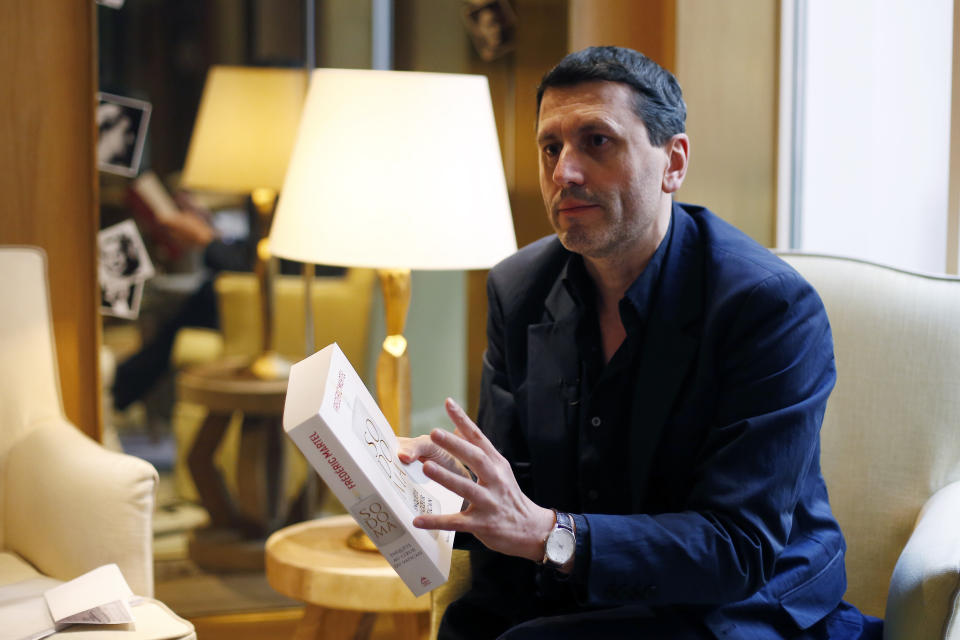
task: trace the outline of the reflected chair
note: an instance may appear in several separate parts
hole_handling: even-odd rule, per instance
[[[44,252],[36,247],[0,247],[0,388],[0,586],[42,577],[69,580],[108,562],[117,564],[134,593],[145,597],[144,603],[133,608],[137,623],[136,631],[109,631],[109,638],[196,638],[192,626],[149,597],[153,595],[152,519],[158,476],[151,464],[132,456],[109,451],[80,432],[64,415],[53,336]]]
[[[262,351],[261,315],[254,312],[258,305],[259,285],[253,273],[220,272],[215,283],[221,330],[213,337],[208,329],[184,328],[176,338],[172,357],[175,366],[207,362],[215,358],[254,357]],[[375,281],[374,270],[350,267],[343,276],[317,276],[311,286],[314,317],[314,344],[318,349],[336,340],[363,377],[367,356],[371,311]],[[273,343],[278,353],[293,362],[305,358],[305,286],[300,276],[278,276],[274,281]],[[177,402],[173,416],[174,430],[177,441],[177,460],[175,468],[175,482],[178,495],[189,500],[197,500],[198,496],[187,465],[187,457],[194,438],[206,414],[206,409],[196,404]],[[240,419],[236,416],[219,448],[218,463],[229,491],[235,492]],[[286,480],[288,498],[293,499],[306,478],[307,465],[292,443],[286,443],[289,476]]]

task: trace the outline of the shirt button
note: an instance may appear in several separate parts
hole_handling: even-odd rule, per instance
[[[593,427],[598,427],[600,426],[602,422],[600,417],[596,416],[595,416],[591,418],[590,422]]]
[[[589,500],[593,501],[597,500],[599,496],[599,492],[595,489],[591,489],[587,492],[587,496]]]

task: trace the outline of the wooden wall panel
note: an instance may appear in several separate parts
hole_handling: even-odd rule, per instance
[[[610,45],[628,47],[640,51],[667,69],[675,72],[676,52],[676,0],[570,0],[569,49],[574,51],[590,46]]]
[[[99,340],[99,296],[96,273],[96,234],[98,227],[97,187],[94,154],[95,140],[94,95],[96,86],[94,4],[91,0],[4,0],[0,5],[0,126],[0,190],[4,197],[0,206],[0,244],[27,244],[43,246],[48,255],[53,317],[63,400],[68,418],[87,434],[100,439],[100,403],[98,361]]]
[[[536,89],[542,76],[567,53],[567,0],[513,0],[512,4],[517,16],[515,51],[500,59],[486,64],[475,57],[471,72],[484,74],[488,76],[500,140],[518,247],[522,247],[552,232],[540,195],[538,172],[538,159],[535,141],[536,119]],[[486,347],[486,271],[468,273],[468,380],[468,412],[475,417],[478,405],[483,353]]]

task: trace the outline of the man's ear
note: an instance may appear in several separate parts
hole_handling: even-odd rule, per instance
[[[667,162],[662,183],[663,193],[675,193],[683,183],[689,163],[690,146],[688,136],[683,133],[674,135],[664,146],[667,155]]]

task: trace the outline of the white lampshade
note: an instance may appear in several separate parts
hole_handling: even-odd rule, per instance
[[[194,189],[238,193],[248,193],[260,188],[279,190],[282,185],[293,146],[307,87],[307,71],[298,69],[221,66],[213,66],[209,70],[190,142],[182,179],[183,186]]]
[[[390,71],[321,69],[313,71],[296,141],[270,233],[270,253],[297,261],[348,266],[412,269],[467,269],[488,268],[517,249],[487,80],[484,76]]]

